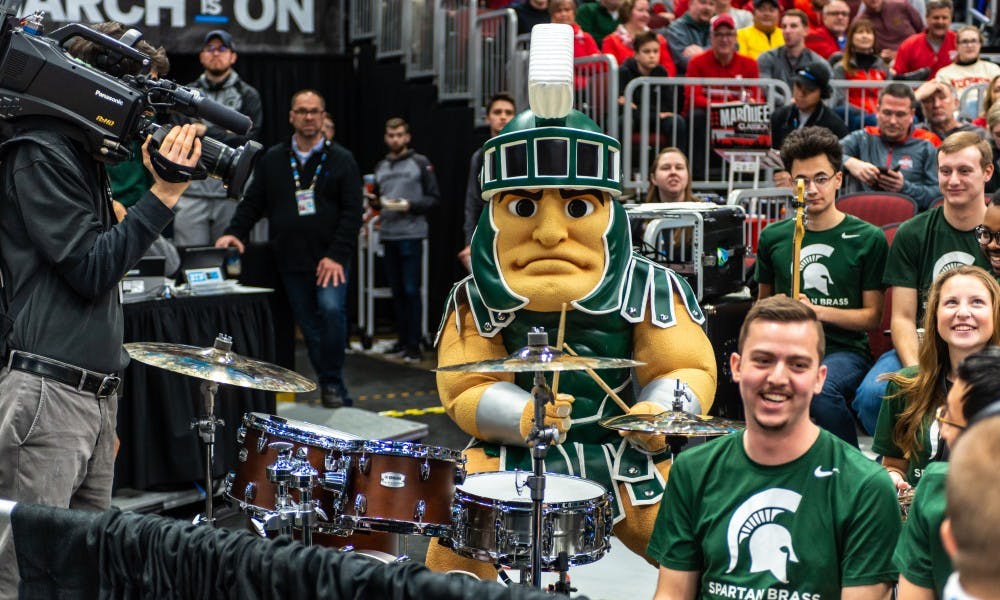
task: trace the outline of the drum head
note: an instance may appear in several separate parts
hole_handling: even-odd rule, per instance
[[[491,499],[513,504],[531,504],[530,491],[526,484],[530,473],[525,471],[501,471],[503,472],[480,473],[467,476],[466,482],[455,488],[468,495]],[[547,473],[544,502],[548,504],[559,504],[601,497],[607,493],[603,486],[595,482],[578,477],[560,474]]]
[[[316,424],[263,413],[251,412],[246,415],[244,419],[246,426],[266,432],[274,437],[288,438],[303,443],[316,446],[327,446],[331,443],[322,443],[322,440],[340,440],[347,441],[360,440],[358,436]]]

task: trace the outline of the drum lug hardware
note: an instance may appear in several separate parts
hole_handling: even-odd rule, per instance
[[[224,490],[227,495],[231,493],[235,477],[235,472],[231,471],[226,475],[224,486]]]
[[[257,441],[257,450],[259,454],[263,454],[268,445],[268,443],[266,435],[262,433]]]
[[[464,458],[457,466],[455,472],[454,480],[456,485],[461,485],[466,482],[467,473]]]
[[[427,481],[430,477],[430,466],[428,460],[425,458],[424,462],[420,466],[420,477],[422,481]]]
[[[303,460],[308,460],[308,447],[304,446],[300,446],[296,451],[295,455],[298,459]]]
[[[245,487],[243,493],[244,503],[251,504],[254,499],[256,495],[256,484],[250,481]]]
[[[320,478],[320,485],[323,489],[332,493],[337,499],[342,498],[346,491],[347,483],[347,470],[336,469],[324,472]]]
[[[422,499],[417,501],[416,506],[414,513],[414,520],[418,522],[423,522],[426,511],[426,502]]]
[[[245,426],[241,425],[237,430],[237,434],[236,439],[237,439],[237,443],[241,445],[244,444],[247,431]]]
[[[239,462],[246,462],[248,458],[248,450],[244,447],[243,447],[239,449],[238,458]]]
[[[502,518],[497,518],[494,520],[495,538],[495,543],[497,550],[501,552],[505,550],[507,537]]]
[[[594,515],[586,514],[584,521],[584,535],[585,543],[589,545],[593,545],[596,539],[596,527]]]
[[[367,512],[367,500],[364,494],[359,493],[355,498],[354,503],[354,509],[355,513],[363,515]]]
[[[542,555],[551,555],[554,541],[554,528],[551,520],[547,519],[544,524],[543,528],[542,545]]]
[[[314,500],[313,502],[315,511],[321,520],[329,522],[329,518],[327,514],[319,504],[319,502]]]
[[[366,453],[363,452],[358,459],[358,467],[359,471],[363,474],[368,474],[371,464],[371,460]]]

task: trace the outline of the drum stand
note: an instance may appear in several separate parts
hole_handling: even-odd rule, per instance
[[[300,527],[302,532],[302,543],[307,546],[312,545],[312,534],[319,513],[325,520],[326,516],[315,504],[312,493],[318,478],[318,471],[304,458],[292,458],[293,444],[286,442],[274,442],[268,445],[277,451],[277,460],[266,468],[267,480],[276,485],[275,504],[275,511],[265,517],[264,528],[269,531],[274,531],[281,535],[293,535],[293,525]],[[290,492],[293,487],[299,492],[299,502],[296,503]]]
[[[203,413],[200,418],[192,421],[191,428],[197,430],[200,439],[204,447],[205,467],[205,514],[195,517],[194,524],[205,524],[209,526],[214,526],[213,497],[214,490],[212,473],[214,460],[215,433],[217,428],[224,426],[224,421],[215,417],[214,412],[214,401],[218,386],[216,382],[208,380],[203,380],[200,386],[203,402]],[[220,344],[221,335],[216,341],[216,347]]]

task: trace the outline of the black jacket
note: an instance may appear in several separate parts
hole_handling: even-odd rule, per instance
[[[34,353],[101,373],[119,372],[129,360],[122,346],[124,322],[117,284],[126,272],[142,257],[174,214],[148,190],[131,209],[123,222],[115,224],[110,202],[110,190],[104,170],[80,144],[54,130],[55,125],[40,123],[36,128],[27,129],[3,146],[0,203],[0,263],[3,269],[5,310],[17,311],[8,340],[9,348]]]
[[[772,147],[779,149],[787,135],[798,128],[800,124],[800,115],[797,107],[792,104],[788,104],[775,110],[771,115],[771,123]],[[849,131],[844,121],[821,101],[815,110],[806,121],[805,126],[819,126],[827,128],[839,139],[847,135]]]
[[[252,180],[230,223],[226,232],[245,241],[254,224],[262,217],[268,217],[270,238],[276,257],[278,270],[284,272],[313,272],[321,258],[327,257],[343,265],[349,264],[356,249],[362,214],[362,182],[357,164],[349,151],[335,142],[328,142],[325,161],[314,190],[316,214],[299,217],[290,159],[292,155],[289,142],[282,142],[268,149],[256,165]],[[299,170],[301,186],[307,189],[312,181],[323,152],[314,152]]]

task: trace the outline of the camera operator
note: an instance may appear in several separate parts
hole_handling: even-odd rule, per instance
[[[173,217],[173,208],[189,183],[169,183],[152,170],[147,142],[142,148],[144,164],[153,174],[153,185],[116,225],[106,172],[69,125],[44,116],[13,123],[17,133],[0,150],[0,265],[3,277],[5,363],[0,375],[0,497],[19,501],[83,509],[106,509],[110,504],[113,475],[118,376],[129,360],[123,348],[123,317],[118,283]],[[201,145],[193,125],[172,128],[158,148],[166,160],[187,169],[195,166],[201,155]],[[0,598],[17,597],[18,574],[10,526],[0,528]],[[94,66],[102,63],[102,46],[79,38],[67,48],[73,56]],[[104,24],[96,29],[118,39],[126,29],[119,24]],[[138,72],[136,62],[125,59],[116,66],[126,72]],[[149,55],[154,48],[140,41],[134,48]]]

